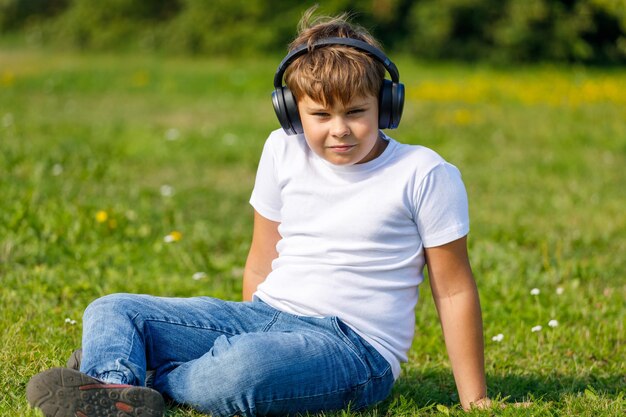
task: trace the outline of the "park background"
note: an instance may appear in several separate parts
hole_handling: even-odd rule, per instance
[[[61,365],[80,342],[82,310],[96,297],[113,292],[138,292],[169,296],[207,295],[240,300],[241,276],[251,234],[251,211],[248,201],[260,152],[267,134],[278,126],[269,99],[273,74],[304,10],[314,3],[301,1],[221,0],[0,0],[0,341],[0,416],[37,416],[26,404],[24,390],[29,377],[44,369]],[[530,408],[472,412],[476,415],[545,415],[622,416],[625,410],[624,319],[626,289],[626,5],[624,0],[339,0],[320,3],[319,13],[353,12],[353,20],[374,32],[397,65],[408,94],[401,128],[387,133],[401,141],[429,146],[461,169],[470,199],[470,253],[483,304],[489,394],[501,402],[531,401]],[[423,285],[417,313],[416,338],[403,374],[388,401],[362,413],[347,411],[336,415],[462,415],[427,282]],[[168,416],[198,416],[188,408],[171,406]]]

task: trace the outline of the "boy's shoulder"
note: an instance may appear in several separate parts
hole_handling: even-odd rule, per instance
[[[269,136],[266,141],[266,146],[270,146],[275,149],[290,147],[301,147],[306,146],[306,141],[303,134],[292,135],[288,135],[281,127],[271,132]]]
[[[417,170],[423,173],[427,172],[440,165],[448,163],[442,156],[435,151],[427,147],[422,145],[402,143],[388,136],[386,136],[393,148],[394,153],[393,158],[396,161],[405,165],[412,166]]]
[[[408,157],[426,162],[430,162],[436,164],[446,162],[444,158],[432,149],[422,145],[404,143],[396,141],[395,139],[387,137],[389,140],[397,143],[397,150],[398,154],[405,155]]]
[[[303,134],[291,135],[286,134],[282,127],[271,132],[264,145],[264,152],[268,153],[279,160],[286,161],[284,160],[295,162],[296,159],[304,158],[308,158],[309,154],[309,148]]]

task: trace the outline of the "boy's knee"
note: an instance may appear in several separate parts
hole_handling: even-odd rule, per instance
[[[121,293],[114,294],[110,294],[99,298],[90,303],[83,314],[84,321],[90,317],[94,317],[103,316],[103,313],[109,313],[114,311],[127,312],[134,310],[137,303],[136,296],[137,295]]]

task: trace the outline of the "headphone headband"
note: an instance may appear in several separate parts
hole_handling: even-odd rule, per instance
[[[349,46],[367,53],[377,60],[382,63],[385,68],[390,75],[393,83],[399,83],[399,73],[395,64],[379,49],[363,41],[351,38],[339,37],[332,37],[319,40],[311,44],[311,50],[317,47],[332,45],[342,45]],[[302,44],[293,49],[280,63],[274,77],[274,87],[279,89],[282,85],[282,81],[284,73],[289,65],[299,57],[309,52],[309,46],[306,44]]]

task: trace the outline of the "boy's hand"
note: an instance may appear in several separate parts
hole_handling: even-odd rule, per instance
[[[472,408],[483,409],[488,409],[492,407],[493,405],[492,401],[487,397],[485,397],[470,403],[470,408],[465,410],[468,411],[472,409]]]
[[[493,408],[496,404],[492,400],[487,397],[475,401],[470,404],[470,408],[464,410],[469,411],[472,409],[481,409],[481,410]],[[512,406],[516,408],[527,408],[531,406],[531,402],[517,402],[513,403],[500,403],[496,405],[502,409],[508,406]]]

